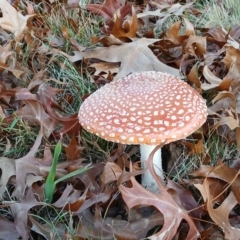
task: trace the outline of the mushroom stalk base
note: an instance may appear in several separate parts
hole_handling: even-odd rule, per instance
[[[146,187],[149,190],[153,192],[159,192],[158,186],[154,178],[151,174],[146,165],[144,162],[147,161],[148,158],[152,151],[155,149],[156,145],[141,145],[140,148],[141,155],[141,159],[142,167],[147,170],[142,174],[142,186]],[[156,173],[162,180],[163,182],[164,176],[162,168],[162,163],[161,148],[158,148],[160,149],[156,151],[153,157],[153,163],[154,169]]]

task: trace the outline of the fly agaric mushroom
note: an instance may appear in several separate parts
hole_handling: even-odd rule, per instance
[[[178,78],[169,74],[152,71],[135,73],[105,85],[87,98],[80,107],[79,116],[79,120],[81,124],[86,130],[99,136],[100,137],[110,141],[126,144],[140,144],[141,152],[141,162],[147,161],[149,155],[156,146],[161,144],[165,144],[185,138],[202,126],[206,120],[207,114],[207,109],[205,100],[191,87],[186,83]],[[142,176],[142,185],[155,192],[158,188],[155,180],[147,169]],[[161,154],[161,148],[154,155],[153,160],[154,168],[157,174],[163,179]]]

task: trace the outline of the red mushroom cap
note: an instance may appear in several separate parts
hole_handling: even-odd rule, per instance
[[[112,82],[102,87],[87,98],[80,107],[79,116],[79,120],[83,128],[109,141],[118,142],[128,144],[143,144],[156,145],[162,143],[167,143],[181,139],[186,137],[195,131],[206,121],[207,113],[206,101],[191,87],[186,83],[178,78],[169,74],[158,72],[150,71],[146,72],[136,73]]]

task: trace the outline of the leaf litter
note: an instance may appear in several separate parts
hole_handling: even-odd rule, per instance
[[[143,5],[136,3],[114,0],[106,0],[103,4],[93,3],[87,4],[85,10],[79,7],[78,1],[63,1],[61,5],[56,1],[43,0],[41,8],[37,8],[38,2],[34,0],[30,2],[1,2],[0,33],[1,44],[0,65],[0,138],[1,144],[0,155],[0,195],[1,199],[0,220],[0,231],[2,239],[28,239],[36,233],[48,239],[57,232],[60,239],[69,238],[90,239],[216,239],[239,239],[239,206],[240,202],[239,189],[239,174],[238,159],[230,159],[234,164],[227,164],[229,159],[222,159],[214,164],[202,142],[210,140],[210,133],[219,137],[230,147],[234,145],[240,150],[239,99],[239,74],[240,70],[239,31],[240,26],[234,26],[228,31],[221,28],[196,28],[185,16],[199,14],[192,1],[145,1]],[[93,91],[104,84],[132,73],[148,70],[167,72],[185,79],[194,88],[207,99],[209,110],[209,117],[201,132],[194,135],[195,141],[180,141],[188,150],[189,155],[198,156],[200,160],[197,167],[177,183],[168,178],[166,186],[158,179],[151,165],[149,167],[159,186],[160,193],[152,193],[140,185],[138,178],[142,172],[136,150],[132,151],[120,145],[108,149],[99,139],[85,139],[86,133],[78,123],[77,112],[80,104]],[[45,204],[44,187],[53,160],[52,151],[59,139],[63,140],[64,147],[56,169],[56,180],[88,164],[91,159],[92,165],[89,171],[58,183],[51,203]],[[98,35],[91,34],[92,45],[80,43],[78,28],[85,11],[98,17],[99,22],[89,18],[90,24],[98,25],[100,31]],[[62,62],[58,71],[52,71],[51,65],[59,66],[59,61],[69,61],[79,74],[81,73],[91,87],[86,88],[78,82],[71,82],[69,76],[59,75],[68,67]],[[53,15],[52,8],[68,22],[59,32],[52,29],[46,19]],[[65,99],[70,107],[77,97],[79,105],[71,113],[61,104]],[[42,221],[51,211],[55,212],[55,229],[51,228],[50,220]],[[93,151],[89,151],[89,143],[93,149],[101,145],[104,150],[90,156]],[[176,21],[164,30],[169,17],[177,17]],[[21,146],[22,152],[13,152],[16,146]],[[163,30],[158,36],[155,31],[161,26]],[[69,85],[74,90],[68,92]],[[64,213],[65,220],[60,216]]]

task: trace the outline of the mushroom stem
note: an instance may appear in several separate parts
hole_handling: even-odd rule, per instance
[[[152,151],[155,149],[156,145],[142,145],[140,146],[141,158],[141,162],[143,166],[146,170],[142,175],[142,186],[146,187],[148,189],[153,192],[157,192],[159,191],[158,186],[154,178],[148,169],[146,169],[146,164],[144,163],[148,158]],[[164,176],[162,168],[162,161],[161,148],[159,148],[155,153],[153,156],[153,163],[154,169],[157,175],[163,180],[164,178]]]

